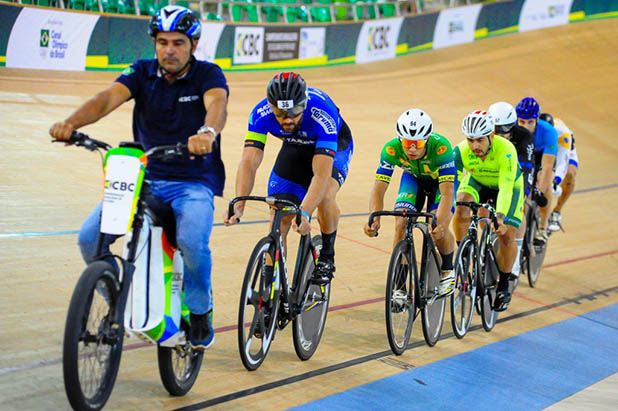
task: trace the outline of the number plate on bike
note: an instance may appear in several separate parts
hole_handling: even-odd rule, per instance
[[[104,196],[102,212],[101,227],[101,232],[109,234],[122,235],[128,231],[131,225],[139,192],[139,188],[138,184],[143,176],[140,160],[136,157],[124,155],[108,156],[106,163]]]

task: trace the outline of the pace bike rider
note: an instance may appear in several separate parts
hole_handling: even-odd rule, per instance
[[[299,73],[283,72],[274,76],[267,86],[267,97],[256,105],[250,115],[243,154],[238,169],[236,181],[236,196],[250,195],[254,185],[256,172],[262,161],[268,132],[284,141],[268,180],[268,195],[293,201],[302,207],[302,222],[298,227],[290,215],[282,221],[281,233],[285,242],[290,226],[301,235],[309,234],[311,216],[316,209],[323,242],[322,248],[312,281],[317,284],[329,284],[335,270],[334,248],[340,211],[336,201],[336,195],[347,177],[349,164],[353,150],[353,142],[350,129],[339,113],[339,109],[326,93],[316,88],[309,87]],[[225,214],[224,222],[227,226],[235,224],[244,212],[244,202],[237,202],[235,206],[234,215]]]
[[[535,175],[536,186],[546,199],[551,199],[555,163],[557,152],[557,140],[558,136],[555,128],[545,121],[539,119],[540,111],[539,105],[535,99],[531,97],[525,97],[517,104],[516,109],[518,120],[518,124],[526,128],[534,135],[535,147]],[[545,244],[547,240],[547,233],[546,228],[551,204],[548,200],[545,205],[538,201],[540,215],[540,221],[538,230],[535,234],[535,242],[539,245]]]
[[[517,253],[517,247],[515,241],[517,230],[520,226],[523,215],[524,192],[523,175],[518,163],[516,147],[508,140],[496,134],[493,118],[486,112],[481,110],[469,113],[462,122],[462,131],[467,139],[455,147],[454,154],[460,183],[457,193],[457,201],[486,203],[489,199],[495,200],[498,225],[497,233],[499,242],[497,261],[500,273],[494,310],[503,312],[508,307],[511,297],[508,287],[508,282]],[[454,224],[456,241],[460,242],[466,234],[471,219],[469,207],[457,206],[455,211]]]
[[[214,330],[212,324],[212,312],[213,306],[211,280],[212,260],[209,242],[212,227],[214,207],[213,195],[222,195],[225,174],[218,144],[213,146],[225,124],[227,113],[228,86],[220,68],[215,64],[196,60],[194,55],[201,32],[201,25],[197,17],[187,8],[176,6],[165,6],[151,19],[148,31],[154,42],[156,59],[137,61],[122,73],[112,85],[89,100],[64,121],[56,123],[50,129],[51,136],[59,140],[68,140],[73,131],[99,120],[128,100],[134,98],[133,125],[134,140],[142,144],[146,150],[154,146],[187,143],[189,152],[203,157],[162,162],[153,160],[149,161],[146,177],[153,195],[173,208],[177,229],[176,240],[184,259],[184,302],[190,310],[190,344],[197,349],[205,349],[214,342]],[[78,239],[83,258],[88,263],[96,259],[96,241],[101,221],[101,204],[99,204],[82,225]],[[103,247],[109,254],[109,246],[115,239],[110,238]],[[117,267],[112,257],[110,263]]]
[[[514,107],[510,104],[506,102],[498,102],[491,105],[488,110],[489,115],[493,118],[495,126],[495,134],[500,135],[513,143],[517,152],[520,167],[523,173],[525,197],[529,197],[531,192],[535,193],[539,191],[535,190],[531,190],[533,182],[534,160],[534,138],[529,130],[517,124],[517,115]],[[518,229],[515,241],[517,245],[517,255],[512,270],[513,275],[518,277],[520,273],[520,255],[526,228],[525,218],[527,205],[524,202],[524,213],[522,217],[522,223]]]
[[[426,200],[428,212],[436,213],[438,225],[430,231],[440,252],[442,263],[442,277],[438,291],[442,295],[448,295],[453,293],[454,288],[453,255],[455,243],[453,235],[449,228],[453,213],[454,192],[457,172],[451,146],[447,139],[433,131],[433,122],[427,113],[419,109],[412,108],[402,113],[396,123],[397,137],[387,142],[382,149],[375,182],[370,196],[369,213],[383,209],[384,197],[395,168],[400,166],[403,170],[396,202],[394,206],[394,210],[418,212],[422,211]],[[405,236],[406,220],[398,216],[396,223],[393,247]],[[370,237],[376,236],[380,228],[380,218],[376,217],[371,227],[366,223],[364,229],[365,234]]]
[[[561,119],[555,118],[549,113],[542,113],[539,117],[554,126],[558,134],[558,149],[556,167],[553,185],[553,195],[558,198],[557,202],[549,218],[548,231],[555,232],[562,228],[562,221],[561,214],[562,208],[574,190],[576,177],[579,165],[574,136],[570,128]]]

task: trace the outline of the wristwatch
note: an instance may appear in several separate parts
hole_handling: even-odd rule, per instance
[[[217,135],[217,134],[216,130],[212,127],[204,125],[197,130],[197,134],[201,134],[212,133],[213,137],[216,137]]]

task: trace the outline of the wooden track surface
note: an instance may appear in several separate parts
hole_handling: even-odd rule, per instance
[[[239,360],[235,328],[242,275],[252,247],[268,228],[264,223],[214,228],[212,238],[216,344],[206,355],[201,374],[191,393],[182,398],[169,397],[159,381],[155,349],[127,339],[119,374],[108,409],[172,409],[220,398],[219,408],[281,409],[296,405],[531,330],[618,302],[618,218],[614,209],[618,201],[618,127],[616,91],[618,87],[618,26],[615,20],[603,20],[495,38],[378,63],[306,70],[301,72],[310,85],[325,90],[334,99],[353,132],[355,147],[349,177],[338,196],[342,212],[337,241],[337,271],[325,333],[318,351],[310,361],[300,362],[294,352],[290,328],[278,333],[266,361],[257,372],[247,373]],[[566,232],[552,236],[545,265],[535,290],[524,283],[518,288],[509,309],[491,334],[478,329],[480,317],[474,316],[475,330],[460,341],[453,337],[447,311],[442,340],[433,349],[423,345],[420,323],[415,324],[412,339],[419,344],[399,358],[389,354],[385,332],[383,294],[394,225],[385,218],[380,237],[370,240],[362,232],[380,149],[394,135],[395,120],[406,107],[424,108],[434,120],[435,129],[455,144],[463,139],[459,126],[466,113],[504,99],[514,104],[528,94],[537,98],[543,110],[563,119],[576,132],[580,169],[574,194],[562,213]],[[74,73],[2,69],[0,73],[0,146],[3,152],[0,173],[0,409],[68,409],[62,378],[61,358],[64,323],[70,295],[83,266],[76,244],[76,235],[61,232],[77,230],[100,196],[101,174],[99,156],[79,149],[50,144],[47,130],[53,122],[67,117],[84,100],[110,83],[118,73]],[[224,208],[234,193],[234,181],[250,108],[264,95],[266,83],[274,72],[227,73],[231,89],[228,122],[224,132],[223,153],[228,175],[224,198],[216,198],[216,223],[220,223]],[[111,143],[131,139],[131,102],[98,123],[85,128],[85,132]],[[254,193],[260,195],[266,193],[266,180],[281,143],[270,137]],[[247,209],[244,221],[266,220],[267,209],[254,205]],[[385,205],[393,205],[399,179],[395,175]],[[250,396],[242,391],[274,382],[279,382]],[[54,235],[20,235],[26,233],[58,233]]]

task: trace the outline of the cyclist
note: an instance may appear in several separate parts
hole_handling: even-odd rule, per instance
[[[522,222],[524,194],[523,175],[518,163],[516,147],[508,140],[495,134],[495,127],[493,119],[487,112],[479,110],[470,113],[463,119],[462,130],[467,139],[454,147],[454,155],[460,183],[457,193],[457,201],[487,202],[490,198],[495,201],[498,224],[497,234],[499,239],[499,247],[497,255],[497,261],[500,273],[494,310],[503,311],[508,307],[511,297],[508,287],[508,282],[517,252],[515,240],[517,230]],[[454,221],[455,237],[459,243],[466,234],[470,221],[470,211],[468,207],[456,206]]]
[[[281,228],[284,244],[290,225],[302,235],[309,233],[311,216],[316,209],[323,242],[313,281],[318,284],[329,284],[335,270],[334,248],[340,211],[336,201],[336,195],[347,177],[349,164],[353,150],[353,142],[350,129],[339,113],[339,109],[326,93],[316,88],[308,87],[301,75],[293,72],[283,72],[274,76],[267,86],[267,97],[258,103],[251,112],[243,152],[236,179],[236,196],[249,195],[253,189],[256,172],[263,159],[264,149],[268,133],[284,141],[268,180],[268,195],[291,200],[302,207],[302,222],[298,227],[291,216],[283,220]],[[225,213],[224,222],[228,226],[236,223],[244,211],[244,202],[237,202],[232,217]]]
[[[551,199],[552,183],[554,175],[554,169],[557,152],[557,144],[558,136],[555,128],[545,121],[539,119],[540,109],[538,102],[533,97],[525,97],[517,104],[516,109],[518,120],[518,124],[526,128],[534,135],[535,143],[535,168],[536,184],[540,192],[542,192],[546,199]],[[535,236],[535,242],[538,244],[544,244],[547,240],[547,234],[546,230],[549,214],[550,204],[542,205],[539,201],[540,221],[539,228]]]
[[[65,120],[54,124],[50,130],[51,136],[59,140],[68,140],[74,130],[97,121],[131,98],[135,100],[133,115],[134,140],[147,148],[166,144],[187,143],[189,152],[204,156],[170,162],[149,161],[146,175],[153,195],[173,208],[177,227],[177,242],[184,259],[185,303],[190,311],[190,344],[197,349],[205,349],[214,342],[214,330],[212,324],[213,305],[211,283],[212,258],[208,244],[211,235],[214,206],[213,195],[222,195],[225,175],[219,148],[212,144],[218,139],[225,124],[227,112],[228,87],[221,69],[215,64],[196,60],[194,55],[201,32],[200,20],[188,9],[177,6],[165,6],[150,20],[148,32],[153,37],[156,59],[138,60],[122,73],[112,85],[86,102]],[[96,241],[100,226],[101,204],[99,204],[83,224],[78,239],[83,258],[88,262],[95,260]]]
[[[548,113],[542,113],[539,117],[554,126],[558,134],[558,149],[556,169],[553,183],[554,187],[554,197],[558,197],[557,202],[549,218],[548,228],[550,232],[555,232],[561,229],[561,212],[562,208],[573,192],[578,168],[578,158],[575,145],[575,141],[573,133],[570,129],[564,122]]]
[[[401,167],[403,171],[394,210],[407,211],[420,212],[427,200],[427,211],[436,213],[438,225],[431,232],[442,257],[442,278],[439,291],[441,295],[453,294],[455,279],[453,269],[454,236],[448,228],[452,217],[455,185],[457,172],[450,143],[446,138],[434,132],[432,120],[427,113],[419,109],[412,108],[402,113],[399,117],[396,124],[397,137],[387,142],[382,149],[375,182],[370,197],[369,212],[379,211],[383,209],[384,196],[389,185],[395,167]],[[393,247],[404,238],[406,222],[404,218],[397,218]],[[376,236],[380,228],[380,218],[376,217],[371,227],[366,223],[364,229],[365,234],[370,237]]]
[[[534,138],[529,130],[517,124],[517,115],[514,107],[510,104],[506,102],[498,102],[491,105],[488,110],[488,114],[494,119],[495,129],[495,133],[511,141],[515,146],[518,156],[519,164],[523,174],[524,187],[525,197],[529,197],[531,192],[531,187],[533,183],[534,157]],[[521,250],[525,233],[525,211],[522,217],[522,223],[518,229],[515,241],[517,245],[517,255],[512,270],[513,276],[519,277],[520,269],[519,263]],[[526,206],[524,202],[524,211]]]

